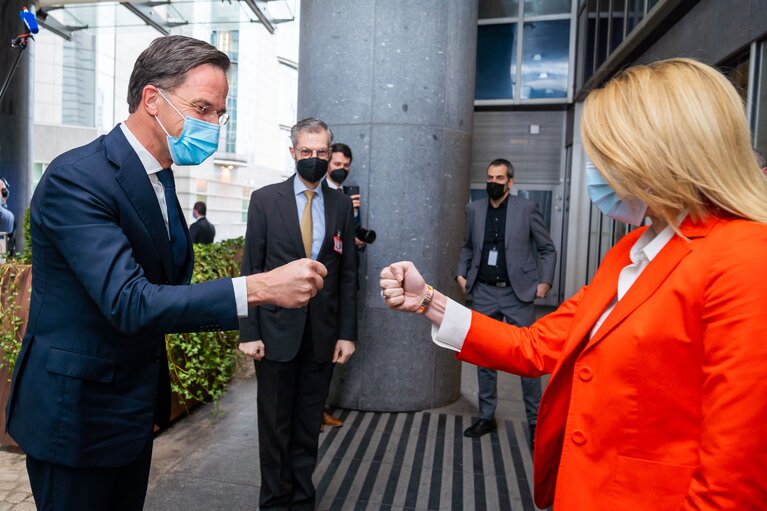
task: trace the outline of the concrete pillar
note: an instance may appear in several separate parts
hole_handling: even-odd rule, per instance
[[[5,95],[0,103],[0,175],[6,178],[10,185],[9,207],[16,217],[16,232],[15,236],[17,249],[21,250],[23,243],[22,229],[25,209],[29,206],[31,187],[33,113],[32,115],[33,93],[33,69],[35,42],[30,41]],[[32,7],[35,2],[24,0],[5,0],[0,3],[0,84],[4,82],[17,58],[19,50],[10,46],[10,40],[26,30],[18,15],[22,6]]]
[[[379,238],[360,258],[360,335],[356,354],[348,365],[336,367],[330,403],[348,408],[383,411],[410,411],[446,405],[460,397],[460,365],[449,351],[437,348],[430,340],[430,324],[423,319],[389,311],[379,298],[378,277],[382,268],[392,262],[407,259],[414,261],[429,282],[455,296],[459,293],[452,277],[463,234],[464,206],[468,199],[476,52],[477,0],[331,0],[301,3],[298,102],[298,117],[315,116],[328,122],[337,141],[351,145],[354,156],[349,182],[361,186],[363,226],[376,230]]]

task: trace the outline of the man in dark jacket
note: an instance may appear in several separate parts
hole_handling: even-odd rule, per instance
[[[199,201],[194,204],[193,211],[193,216],[196,220],[189,228],[189,232],[192,243],[209,244],[214,243],[215,233],[215,227],[206,219],[206,202]]]

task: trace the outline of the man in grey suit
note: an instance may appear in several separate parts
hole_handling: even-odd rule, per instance
[[[533,301],[537,298],[544,298],[551,289],[556,263],[556,250],[534,201],[510,195],[515,169],[507,159],[495,159],[487,168],[487,199],[470,202],[466,207],[466,234],[455,276],[464,293],[473,295],[473,309],[498,320],[520,326],[530,326],[535,320]],[[495,370],[478,367],[479,397],[479,419],[463,433],[469,437],[479,437],[496,429],[495,414],[497,403],[497,374]],[[521,378],[526,411],[532,442],[534,438],[538,407],[541,395],[540,378]]]

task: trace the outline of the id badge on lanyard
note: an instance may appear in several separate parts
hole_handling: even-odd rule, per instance
[[[489,251],[487,264],[490,266],[496,266],[497,264],[498,256],[498,252],[496,248],[494,248]]]

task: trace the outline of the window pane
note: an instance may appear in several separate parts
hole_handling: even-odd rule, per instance
[[[587,19],[585,41],[584,77],[584,83],[594,74],[594,57],[596,34],[597,4],[597,0],[589,0],[587,8],[585,12],[587,13]]]
[[[519,14],[519,0],[479,0],[479,19],[517,17]]]
[[[644,16],[644,0],[627,0],[628,4],[627,11],[627,22],[626,33],[627,35],[640,23]]]
[[[767,156],[767,42],[760,43],[760,64],[757,70],[758,80],[755,86],[754,100],[755,104],[753,109],[754,123],[754,147],[761,153],[763,157]]]
[[[477,56],[476,99],[512,99],[514,95],[516,64],[516,24],[499,24],[497,25],[482,25],[478,27]]]
[[[571,11],[571,0],[525,0],[524,7],[524,16],[527,17],[538,15],[559,14],[569,14]]]
[[[619,46],[623,39],[623,32],[625,17],[624,9],[625,9],[626,0],[612,0],[612,17],[611,32],[610,51],[614,50]]]
[[[556,21],[530,22],[524,24],[522,72],[522,87],[521,98],[565,98],[567,94],[567,88],[569,68],[569,52],[570,20],[558,20]]]
[[[594,65],[595,70],[599,69],[599,68],[606,59],[607,55],[608,27],[609,29],[609,0],[599,0],[598,15],[597,38],[596,43],[597,45],[595,67]]]

